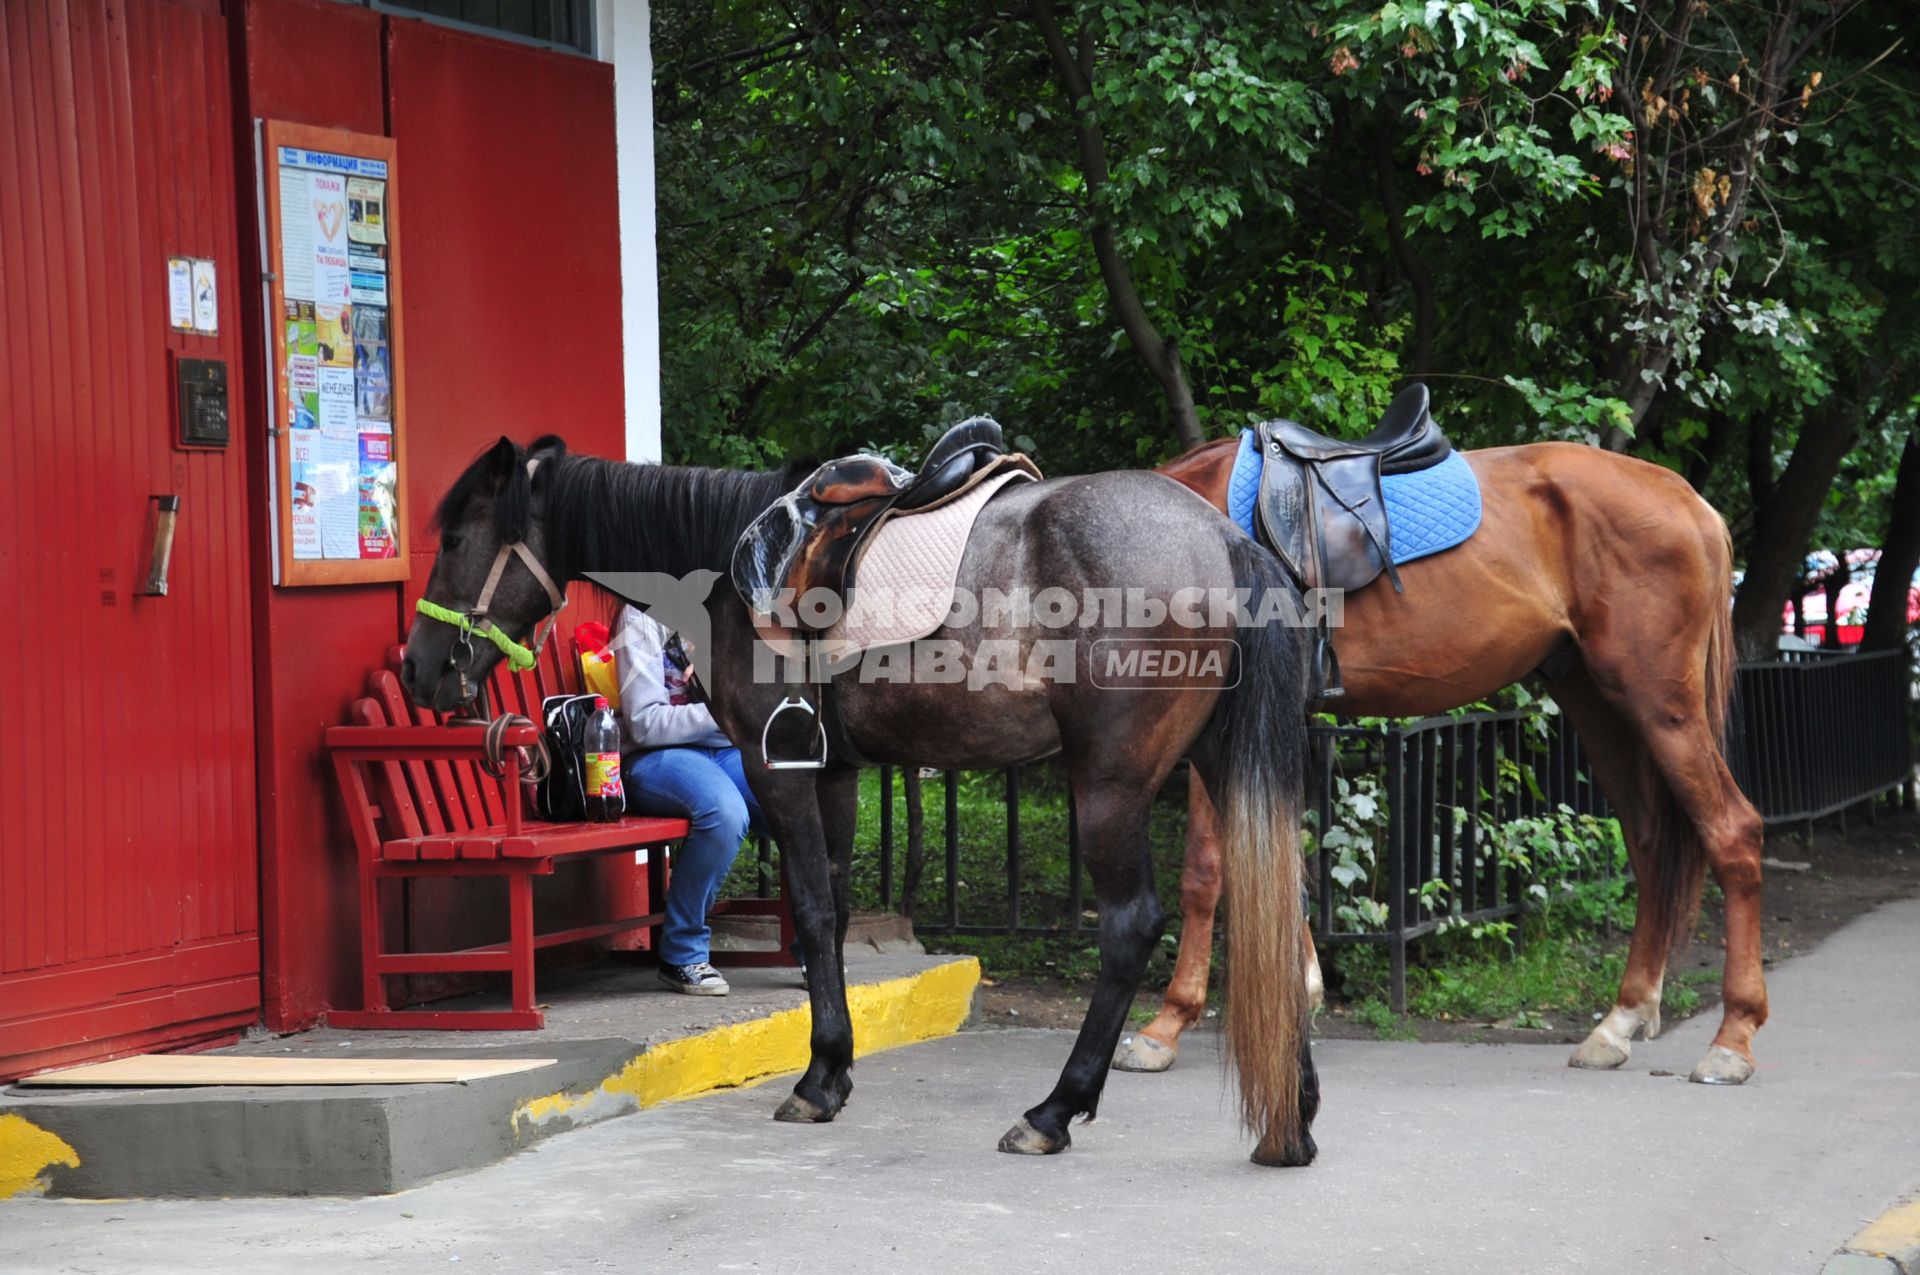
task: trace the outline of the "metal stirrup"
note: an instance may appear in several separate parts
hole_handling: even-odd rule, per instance
[[[825,769],[828,758],[828,743],[823,719],[818,711],[803,698],[791,692],[769,715],[763,728],[761,742],[761,752],[765,768],[771,770]],[[818,756],[775,761],[768,751],[771,730],[776,720],[788,712],[803,712],[814,718],[819,748]]]

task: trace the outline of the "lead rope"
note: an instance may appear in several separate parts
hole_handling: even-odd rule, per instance
[[[537,723],[522,715],[508,712],[489,717],[490,708],[488,687],[482,686],[470,706],[477,715],[447,719],[448,726],[485,726],[482,755],[478,764],[494,779],[505,779],[505,748],[503,741],[506,731],[516,726],[538,727]],[[551,773],[552,760],[543,729],[534,744],[513,746],[520,757],[520,776],[523,781],[538,784]]]

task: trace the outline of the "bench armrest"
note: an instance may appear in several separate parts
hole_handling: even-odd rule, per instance
[[[486,726],[428,726],[337,726],[326,728],[325,739],[328,749],[349,754],[355,760],[425,761],[430,760],[469,760],[485,755]],[[536,745],[543,734],[537,725],[512,726],[502,732],[501,743],[506,748]]]

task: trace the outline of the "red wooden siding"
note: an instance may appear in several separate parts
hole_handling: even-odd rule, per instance
[[[396,137],[405,250],[410,501],[416,533],[448,479],[498,433],[564,432],[578,449],[619,455],[623,442],[612,71],[605,65],[319,0],[0,0],[0,594],[15,611],[0,629],[0,1077],[79,1058],[203,1041],[256,1018],[293,1030],[358,999],[354,857],[321,743],[405,626],[426,562],[416,553],[413,584],[276,590],[268,582],[263,405],[257,387],[261,341],[250,120],[267,117]],[[172,356],[226,360],[233,441],[224,452],[174,448]],[[219,270],[219,337],[170,334],[164,285],[167,255],[211,257]],[[183,499],[168,598],[137,597],[149,551],[149,496],[167,492]],[[417,896],[393,918],[418,932],[460,934],[460,898]],[[595,875],[546,883],[561,914],[620,883]]]
[[[256,649],[260,664],[265,1017],[275,1030],[310,1026],[332,1005],[358,1006],[357,899],[352,844],[320,738],[326,726],[346,723],[347,708],[405,630],[436,545],[424,524],[452,476],[503,431],[524,439],[557,430],[579,448],[619,456],[624,444],[612,71],[606,65],[325,0],[247,0],[239,14],[246,114],[394,136],[399,189],[395,223],[404,243],[408,469],[414,557],[410,583],[342,588],[262,589]],[[416,944],[482,942],[498,907],[467,908],[455,883],[432,882],[390,918]],[[549,924],[584,904],[601,914],[615,865],[602,862],[540,884]],[[250,401],[250,429],[265,429]]]
[[[250,372],[243,342],[226,25],[219,14],[159,0],[13,0],[0,6],[0,382],[0,593],[14,609],[0,640],[0,1076],[64,1060],[211,1036],[255,1018],[258,1004],[256,821],[247,468],[240,420]],[[236,438],[224,452],[175,449],[171,354],[227,360]],[[165,259],[172,254],[213,258],[218,267],[220,336],[174,335],[167,327]],[[182,502],[167,598],[139,597],[150,547],[150,495],[177,492]]]

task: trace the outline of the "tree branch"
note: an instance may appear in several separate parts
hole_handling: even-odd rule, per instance
[[[1088,33],[1083,30],[1078,55],[1067,43],[1050,0],[1035,0],[1030,11],[1047,47],[1058,80],[1070,96],[1079,167],[1086,186],[1091,238],[1102,277],[1116,316],[1135,351],[1159,382],[1170,411],[1174,430],[1182,449],[1194,448],[1204,441],[1195,403],[1176,344],[1162,336],[1150,318],[1131,276],[1130,268],[1118,246],[1115,228],[1099,208],[1100,195],[1110,176],[1103,132],[1095,115],[1091,84],[1092,48]]]

